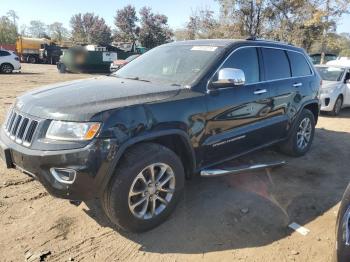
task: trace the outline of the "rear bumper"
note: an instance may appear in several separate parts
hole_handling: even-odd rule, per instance
[[[102,181],[107,173],[110,169],[112,158],[115,154],[111,151],[116,147],[110,146],[113,141],[96,139],[86,147],[77,149],[67,150],[47,151],[33,150],[17,144],[13,141],[1,130],[0,141],[0,147],[5,150],[10,155],[9,168],[16,168],[36,178],[46,189],[50,194],[56,197],[74,200],[86,200],[98,197],[101,192]],[[63,183],[56,179],[50,170],[52,168],[66,168],[75,170],[76,174],[74,182],[70,184]]]

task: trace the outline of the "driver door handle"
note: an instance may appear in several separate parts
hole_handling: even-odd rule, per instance
[[[294,82],[293,87],[298,87],[302,86],[302,83],[300,82],[299,83],[295,83]]]
[[[254,92],[255,95],[259,95],[267,92],[267,90],[265,89],[259,89],[255,91]]]

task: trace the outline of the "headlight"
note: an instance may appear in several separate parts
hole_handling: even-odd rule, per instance
[[[92,122],[81,122],[83,123],[76,122],[56,121],[52,121],[48,129],[46,134],[46,138],[57,140],[74,140],[83,141],[90,140],[95,137],[100,128],[100,123]]]
[[[334,90],[334,88],[321,88],[320,90],[320,94],[329,94],[333,92]]]

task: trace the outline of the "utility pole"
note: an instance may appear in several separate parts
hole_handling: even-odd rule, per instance
[[[329,26],[330,5],[330,0],[326,0],[325,13],[325,18],[323,31],[321,43],[321,57],[320,64],[324,64],[325,60],[325,53],[327,45],[326,44],[328,34]]]

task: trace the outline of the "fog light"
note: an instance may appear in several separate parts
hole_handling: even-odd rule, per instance
[[[325,106],[328,106],[330,102],[330,98],[325,98]]]
[[[76,171],[72,169],[62,168],[50,168],[50,171],[51,173],[58,182],[66,184],[71,184],[75,181],[76,175]]]

